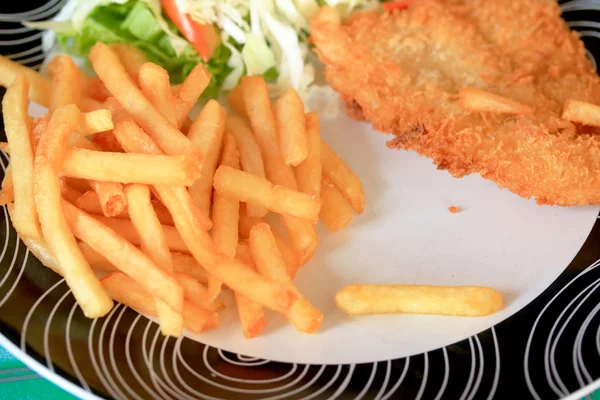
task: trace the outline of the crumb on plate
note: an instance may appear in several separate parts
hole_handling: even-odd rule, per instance
[[[450,206],[449,208],[448,206],[448,211],[453,214],[454,214],[458,213],[462,211],[462,208],[457,206]]]

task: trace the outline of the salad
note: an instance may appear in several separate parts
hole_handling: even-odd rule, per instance
[[[312,90],[318,88],[314,85],[315,71],[307,40],[309,20],[322,4],[337,7],[344,16],[355,10],[376,8],[380,0],[69,0],[63,10],[52,21],[30,22],[24,24],[39,29],[48,29],[54,33],[59,44],[65,52],[75,56],[86,56],[96,42],[112,43],[123,42],[142,50],[150,60],[164,67],[168,72],[173,84],[182,82],[196,64],[203,63],[212,75],[211,83],[204,93],[204,97],[217,97],[220,92],[232,89],[244,75],[262,75],[269,84],[271,92],[275,97],[291,86],[306,100]]]

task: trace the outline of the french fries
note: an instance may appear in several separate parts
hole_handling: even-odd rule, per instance
[[[76,128],[76,129],[81,135],[86,136],[92,135],[97,133],[106,131],[111,130],[114,126],[112,120],[112,116],[110,111],[106,109],[101,109],[103,110],[98,110],[84,113]]]
[[[49,107],[50,102],[51,80],[47,77],[42,75],[33,69],[24,66],[5,57],[0,55],[0,85],[7,88],[12,84],[18,75],[24,75],[29,83],[29,98],[33,101],[45,107]]]
[[[179,88],[177,95],[176,115],[177,127],[179,129],[193,106],[197,102],[199,97],[210,82],[210,75],[203,64],[197,64],[186,78]]]
[[[62,166],[61,174],[68,177],[109,182],[155,184],[166,184],[190,186],[200,175],[199,158],[191,154],[176,156],[147,154],[113,153],[76,148],[72,148],[66,154]]]
[[[298,255],[294,249],[288,245],[285,239],[280,236],[277,232],[271,232],[275,238],[277,245],[286,265],[290,276],[294,278],[300,265],[300,261]],[[246,206],[242,203],[240,206],[240,214],[238,226],[238,232],[241,238],[245,239],[249,238],[251,229],[256,225],[265,222],[264,218],[249,217],[246,212]],[[243,244],[238,244],[238,253],[242,248],[242,252],[246,250]],[[245,262],[253,262],[248,252],[248,258],[242,259]]]
[[[103,215],[107,216],[103,210],[97,193],[93,191],[87,191],[80,195],[73,204],[84,211],[96,215]],[[168,211],[161,202],[155,202],[152,204],[155,213],[162,224],[173,226],[173,221]],[[123,219],[131,219],[126,206],[121,212],[115,215],[109,215],[112,217]]]
[[[316,197],[320,197],[322,169],[321,160],[321,150],[320,121],[317,113],[313,112],[306,115],[306,131],[308,150],[307,158],[297,166],[295,170],[299,190],[303,192]]]
[[[166,303],[176,312],[181,312],[183,299],[183,293],[182,289],[171,275],[167,273],[153,262],[142,252],[112,229],[90,215],[80,210],[68,202],[63,201],[62,208],[69,226],[76,237],[89,245],[95,250],[106,257],[109,262],[135,280],[148,292]]]
[[[150,199],[150,191],[146,185],[133,184],[126,186],[124,190],[129,204],[128,211],[132,222],[140,238],[140,245],[142,250],[154,263],[165,271],[171,273],[173,272],[172,260],[170,251],[168,247],[165,234],[152,206]],[[183,326],[183,317],[160,299],[155,298],[157,312],[159,317],[161,331],[166,337],[167,335],[176,337],[182,334]]]
[[[18,75],[13,83],[7,90],[2,102],[2,109],[6,133],[11,155],[10,172],[6,175],[5,180],[9,179],[12,184],[12,199],[15,203],[12,218],[13,225],[20,234],[35,239],[41,239],[42,235],[33,195],[33,182],[34,156],[28,116],[28,84],[24,75]],[[3,183],[2,196],[10,200],[9,185]]]
[[[211,299],[208,289],[192,276],[185,273],[176,273],[175,277],[184,290],[185,295],[185,299],[201,307],[211,311],[217,311],[224,307],[224,305],[218,298],[214,299]]]
[[[212,238],[215,245],[223,254],[229,257],[234,257],[238,240],[239,202],[236,200],[227,198],[215,192],[213,207],[213,227],[211,233]],[[239,169],[239,155],[237,151],[235,140],[232,135],[226,135],[224,142],[220,165],[228,166],[235,169]],[[211,300],[216,298],[221,289],[222,283],[215,278],[209,279],[209,291]]]
[[[300,266],[311,257],[319,243],[315,228],[321,209],[321,175],[328,176],[323,159],[318,116],[313,112],[305,116],[303,103],[295,90],[287,90],[271,107],[266,84],[262,77],[246,77],[228,98],[233,108],[250,121],[251,129],[241,117],[229,116],[217,101],[209,101],[194,122],[186,116],[210,81],[210,75],[203,65],[197,65],[181,85],[170,87],[167,71],[147,60],[143,52],[126,45],[95,44],[89,58],[99,78],[87,78],[68,56],[58,56],[50,63],[50,79],[0,57],[0,83],[12,83],[3,101],[8,141],[0,146],[11,158],[2,186],[0,201],[7,206],[17,232],[36,257],[65,278],[86,316],[97,318],[111,311],[113,298],[141,312],[157,315],[163,335],[180,336],[184,327],[198,333],[219,326],[218,312],[225,304],[218,298],[223,282],[234,294],[244,336],[250,338],[260,334],[266,325],[264,307],[281,313],[301,332],[313,333],[321,324],[324,316],[295,287],[292,281]],[[291,244],[271,229],[262,218],[270,211],[281,214]],[[37,118],[27,117],[27,95],[49,107],[50,113]],[[355,188],[356,183],[335,159],[337,184]],[[324,200],[329,199],[327,189],[334,189],[337,196],[328,206],[342,202],[348,212],[349,208],[339,191],[332,186],[325,189]],[[184,123],[188,137],[181,134]],[[100,282],[93,271],[104,277]]]
[[[3,179],[0,194],[0,206],[3,206],[13,202],[14,200],[14,184],[12,176],[12,168],[10,164],[9,164],[5,171],[5,175]]]
[[[489,315],[498,311],[503,307],[502,295],[494,289],[488,287],[468,286],[446,286],[396,285],[370,285],[351,285],[344,288],[336,294],[335,299],[336,305],[344,312],[350,315],[357,315],[391,313],[403,313],[430,314],[473,317]]]
[[[194,258],[188,255],[175,252],[171,252],[171,256],[173,261],[173,270],[175,278],[182,286],[184,290],[184,295],[187,299],[189,296],[186,285],[181,282],[185,277],[196,280],[200,283],[204,284],[208,282],[208,274],[197,262]],[[112,272],[119,270],[107,260],[104,256],[97,252],[87,244],[79,241],[78,246],[93,269],[99,271]]]
[[[155,154],[161,154],[161,151],[155,142],[136,124],[131,121],[123,121],[118,123],[113,132],[116,138],[124,149],[128,152],[132,153]],[[185,212],[189,215],[191,215],[207,230],[212,227],[212,223],[209,218],[198,210],[186,188],[183,186],[172,186],[172,184],[170,189],[179,200],[181,205],[185,207]]]
[[[100,79],[96,78],[90,78],[83,76],[82,79],[82,95],[86,96],[93,100],[101,102],[105,101],[109,96],[110,98],[110,93]]]
[[[195,226],[195,220],[189,216],[179,202],[176,196],[172,192],[163,189],[160,194],[161,200],[169,210],[175,222],[176,227],[190,252],[196,259],[209,273],[225,283],[232,289],[267,307],[276,311],[285,311],[290,307],[296,296],[290,291],[265,279],[238,261],[225,256],[218,251],[207,233],[200,228]]]
[[[188,137],[192,143],[196,145],[203,153],[203,162],[200,176],[189,189],[189,193],[197,207],[208,217],[210,210],[213,178],[219,159],[221,151],[226,120],[226,113],[222,106],[214,100],[210,100],[205,106],[198,117],[191,126],[188,133]]]
[[[105,44],[98,41],[90,51],[89,58],[97,74],[120,104],[142,128],[146,131],[165,153],[174,155],[179,154],[197,154],[198,150],[190,142],[179,130],[171,125],[142,93],[130,79],[116,54]]]
[[[155,304],[151,295],[147,292],[135,281],[122,272],[115,272],[102,279],[102,285],[113,299],[130,307],[139,312],[157,316],[157,312]],[[204,309],[188,301],[184,301],[182,308],[182,315],[184,323],[184,327],[195,333],[214,328],[219,325],[218,315],[217,313]]]
[[[265,224],[259,224],[252,228],[249,241],[251,254],[256,264],[256,267],[261,274],[266,277],[284,285],[294,291],[298,297],[297,299],[285,313],[286,318],[301,332],[312,333],[320,326],[324,318],[323,314],[318,310],[305,298],[300,294],[294,286],[270,229],[269,225]]]
[[[600,106],[586,102],[571,99],[567,99],[564,103],[562,115],[562,118],[573,122],[577,122],[585,125],[594,126],[600,126]]]
[[[103,214],[107,216],[115,216],[123,212],[127,207],[127,203],[123,189],[121,184],[116,182],[108,182],[96,180],[89,180],[88,183],[92,190],[96,192],[98,199]],[[76,147],[91,150],[96,150],[96,147],[90,141],[79,135],[72,135],[70,142]],[[75,201],[69,200],[73,203]]]
[[[33,193],[43,235],[52,254],[54,254],[64,273],[65,278],[84,314],[90,318],[100,317],[108,313],[113,305],[111,298],[107,295],[82,254],[68,225],[67,220],[63,211],[59,178],[57,169],[61,162],[68,139],[75,127],[80,117],[80,113],[75,105],[65,105],[54,112],[46,130],[42,135],[36,153],[34,164],[34,170]]]
[[[296,166],[305,160],[308,155],[308,145],[306,133],[306,127],[303,102],[295,90],[290,88],[283,93],[275,103],[274,107],[274,111],[281,153],[286,165]]]
[[[100,132],[93,135],[90,141],[99,149],[106,152],[123,152],[123,149],[115,138],[112,131],[108,131],[104,132]]]
[[[99,215],[94,215],[93,217],[104,225],[108,227],[126,240],[137,246],[141,244],[140,238],[130,220],[117,218],[112,218]],[[168,247],[173,251],[184,253],[190,253],[183,241],[177,229],[172,226],[164,225],[162,227],[165,233]]]
[[[352,209],[338,188],[330,182],[327,178],[323,177],[321,188],[322,207],[319,216],[320,219],[329,230],[333,232],[339,231],[349,224],[352,218]]]
[[[308,195],[288,188],[283,186],[274,185],[267,180],[242,171],[237,170],[222,164],[218,169],[214,177],[214,185],[216,192],[226,197],[251,204],[259,205],[279,214],[296,217],[307,220],[313,223],[317,222],[321,204],[319,200]]]
[[[279,149],[275,120],[271,107],[266,83],[262,77],[254,76],[250,77],[246,76],[241,79],[244,102],[257,142],[261,150],[264,162],[266,176],[273,184],[284,186],[294,190],[298,188],[295,176],[291,166],[286,165]],[[283,220],[291,242],[301,259],[302,264],[310,260],[318,245],[318,238],[315,228],[310,222],[286,215]]]
[[[110,47],[114,52],[127,73],[132,79],[136,80],[139,72],[141,68],[148,60],[144,53],[139,49],[124,43],[115,43],[110,45]]]
[[[508,98],[475,88],[461,88],[459,92],[459,100],[461,107],[467,110],[485,112],[507,113],[522,114],[529,114],[533,112],[533,108],[529,106]]]
[[[240,155],[240,159],[242,170],[261,178],[265,178],[265,171],[261,152],[253,133],[244,121],[240,118],[236,116],[229,116],[227,119],[227,132],[231,134],[235,137],[236,142]],[[247,211],[248,215],[254,217],[263,217],[267,214],[268,210],[264,207],[256,205],[247,205]],[[241,92],[236,95],[241,95]]]
[[[258,336],[266,326],[266,321],[263,307],[244,296],[238,293],[234,293],[237,308],[243,333],[246,338],[250,338]],[[236,251],[236,258],[254,270],[256,270],[256,266],[252,257],[249,246],[247,242],[239,242]]]
[[[49,109],[51,112],[63,106],[70,104],[78,104],[80,98],[82,85],[81,82],[81,73],[71,58],[66,55],[60,55],[53,58],[48,67],[48,71],[52,81],[50,96]]]
[[[167,120],[173,126],[177,126],[176,111],[176,103],[171,88],[167,71],[161,67],[153,63],[148,62],[142,65],[139,70],[138,80],[142,92]]]
[[[227,97],[228,102],[230,106],[234,111],[242,116],[247,118],[247,114],[244,101],[243,95],[243,91],[242,86],[238,85],[230,91]]]
[[[335,153],[327,143],[321,140],[321,158],[323,173],[344,195],[347,198],[355,212],[362,215],[365,205],[365,194],[360,180],[341,158]]]

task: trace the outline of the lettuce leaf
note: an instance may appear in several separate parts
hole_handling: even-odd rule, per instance
[[[198,63],[203,63],[212,76],[211,82],[203,94],[203,99],[213,98],[218,95],[223,82],[232,69],[227,64],[232,51],[224,45],[217,48],[212,58],[206,64],[192,46],[188,43],[178,55],[172,46],[170,37],[159,25],[152,11],[144,2],[131,0],[122,4],[114,3],[98,6],[84,20],[80,31],[56,32],[57,39],[61,47],[68,53],[78,56],[87,56],[91,48],[96,42],[113,43],[126,43],[143,51],[150,61],[160,65],[168,71],[172,84],[181,83],[194,67]],[[172,33],[182,37],[173,24],[169,23],[169,28]]]

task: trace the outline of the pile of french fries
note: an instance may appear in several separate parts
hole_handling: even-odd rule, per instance
[[[282,313],[297,330],[308,333],[318,330],[324,315],[299,292],[293,281],[298,269],[310,260],[319,244],[315,224],[320,220],[332,231],[339,231],[350,222],[353,212],[362,213],[366,202],[361,182],[338,155],[321,139],[318,114],[305,112],[303,103],[295,90],[288,90],[272,104],[263,77],[245,77],[227,98],[238,115],[229,115],[221,104],[211,99],[193,122],[187,116],[209,82],[210,74],[199,64],[181,85],[171,87],[167,72],[134,49],[97,43],[88,56],[98,78],[86,77],[67,55],[56,56],[49,64],[49,78],[0,57],[0,84],[8,86],[2,105],[8,142],[1,147],[11,156],[0,194],[0,204],[8,206],[13,226],[30,250],[47,266],[63,276],[87,318],[103,317],[113,308],[113,299],[141,312],[158,316],[163,335],[180,336],[184,328],[196,333],[219,326],[220,295],[223,286],[233,291],[244,336],[253,338],[265,328],[264,307]],[[34,119],[27,114],[29,99],[48,108],[48,113]],[[280,233],[265,221],[268,212],[280,216],[286,231]]]

